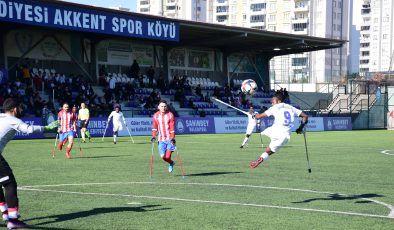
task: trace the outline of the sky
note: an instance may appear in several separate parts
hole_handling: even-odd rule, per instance
[[[81,4],[90,5],[101,7],[107,7],[105,8],[112,7],[118,7],[120,6],[125,8],[129,8],[130,10],[135,12],[136,10],[137,4],[137,0],[93,0],[95,1],[89,0],[62,0],[68,2],[72,2]],[[91,3],[94,2],[94,4]]]

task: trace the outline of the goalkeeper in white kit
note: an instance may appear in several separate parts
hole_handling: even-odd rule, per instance
[[[46,126],[39,126],[26,124],[19,118],[22,117],[23,110],[21,101],[13,98],[8,98],[3,102],[4,113],[0,113],[0,182],[2,189],[0,192],[0,210],[2,213],[2,217],[4,221],[8,221],[7,226],[8,229],[25,228],[31,226],[19,220],[19,211],[18,209],[19,205],[17,193],[17,185],[15,177],[11,168],[3,156],[3,151],[7,143],[14,138],[17,132],[21,132],[27,134],[36,133],[40,133],[51,130],[56,130],[59,122],[55,121]]]
[[[122,112],[120,110],[120,106],[119,104],[115,104],[114,107],[114,111],[112,111],[108,118],[107,122],[109,122],[112,117],[113,121],[113,134],[114,139],[113,141],[115,145],[117,142],[117,136],[119,131],[123,130],[123,124],[127,126],[127,124],[124,117]],[[122,125],[122,121],[123,123]]]

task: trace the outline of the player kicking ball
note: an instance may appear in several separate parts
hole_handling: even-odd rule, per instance
[[[56,120],[47,126],[35,126],[24,123],[21,119],[23,111],[21,101],[13,98],[9,98],[4,101],[3,107],[5,113],[0,113],[0,183],[2,187],[0,194],[0,210],[2,213],[2,217],[4,221],[8,221],[7,226],[8,229],[29,228],[29,225],[18,219],[20,215],[18,209],[19,205],[17,193],[17,185],[15,177],[11,168],[2,155],[4,149],[7,143],[14,137],[17,132],[21,132],[26,134],[39,133],[52,130],[56,130],[58,124]]]
[[[153,115],[152,132],[152,137],[151,142],[154,143],[156,142],[157,131],[159,131],[158,143],[158,147],[159,153],[161,157],[164,161],[168,163],[168,170],[170,173],[173,172],[174,162],[171,158],[172,153],[176,150],[175,132],[174,129],[175,125],[175,120],[174,116],[172,112],[168,111],[167,106],[167,102],[164,100],[160,100],[158,107],[159,111],[158,111]]]
[[[113,121],[113,139],[114,137],[113,143],[116,144],[117,142],[117,136],[119,131],[123,130],[122,122],[122,120],[126,127],[127,125],[127,124],[124,117],[122,112],[120,110],[120,106],[119,104],[115,104],[114,107],[114,111],[112,111],[107,120],[108,123],[111,119],[112,117]]]
[[[66,150],[66,158],[68,159],[72,158],[70,153],[72,149],[74,136],[74,132],[76,132],[76,121],[77,117],[75,113],[71,111],[70,110],[68,103],[64,103],[62,107],[62,109],[58,114],[58,122],[60,125],[59,129],[58,127],[59,139],[59,149],[62,150],[63,146],[68,142],[68,144]]]
[[[257,112],[255,112],[253,107],[251,106],[248,113],[248,125],[246,130],[245,137],[241,146],[240,147],[240,148],[244,148],[245,145],[248,146],[249,138],[252,134],[257,124],[257,119],[256,119],[252,116],[257,114]]]
[[[255,168],[264,161],[268,160],[270,155],[274,154],[276,152],[290,140],[291,133],[291,129],[293,126],[294,120],[296,116],[302,118],[301,124],[296,131],[300,135],[303,131],[304,126],[308,123],[308,117],[305,113],[298,109],[288,104],[282,102],[283,98],[282,94],[276,94],[271,98],[272,107],[271,107],[263,113],[259,114],[253,115],[253,118],[258,119],[265,118],[270,116],[274,116],[274,122],[272,126],[265,129],[261,134],[269,137],[271,141],[269,145],[262,154],[257,160],[250,163],[250,168]]]

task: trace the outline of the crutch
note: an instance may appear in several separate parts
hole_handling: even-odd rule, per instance
[[[56,154],[57,143],[58,139],[59,133],[57,133],[56,136],[54,147],[52,153],[52,157],[54,160],[54,158]]]
[[[103,142],[105,134],[106,134],[106,132],[108,125],[109,121],[107,121],[105,129],[103,134],[102,141]]]
[[[176,150],[177,154],[177,158],[180,168],[182,176],[183,180],[184,178],[184,172],[182,166],[180,155],[178,150],[178,146]]]
[[[76,135],[78,139],[78,144],[80,151],[80,152],[79,156],[82,157],[83,155],[83,151],[81,147],[80,140],[78,133],[78,131],[76,131]]]
[[[261,146],[264,147],[261,133],[261,120],[257,120],[257,133],[259,134],[261,142]]]
[[[134,140],[131,135],[131,134],[127,125],[126,124],[126,128],[133,143],[134,145]]]
[[[309,173],[311,173],[311,169],[308,153],[307,143],[306,136],[306,128],[304,128],[303,132],[305,147],[306,155],[308,170]]]
[[[153,165],[154,151],[154,147],[155,143],[153,141],[152,143],[151,150],[150,165],[150,178],[152,178]]]

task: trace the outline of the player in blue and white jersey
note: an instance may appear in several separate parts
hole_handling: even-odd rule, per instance
[[[296,132],[300,135],[303,131],[304,126],[308,123],[308,116],[302,111],[288,104],[282,102],[283,98],[282,94],[277,94],[272,97],[271,101],[272,107],[271,107],[263,113],[257,114],[252,117],[258,119],[266,118],[272,116],[274,117],[274,122],[272,126],[265,129],[261,134],[269,137],[271,141],[269,145],[262,154],[257,160],[250,163],[250,168],[255,168],[261,163],[268,160],[270,155],[276,152],[290,140],[291,133],[291,129],[294,125],[295,117],[301,117],[302,119],[300,126],[297,128]]]

